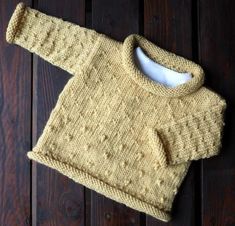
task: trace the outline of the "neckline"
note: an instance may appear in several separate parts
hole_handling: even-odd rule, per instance
[[[146,90],[150,92],[159,96],[172,97],[178,97],[187,95],[194,92],[202,86],[204,82],[204,72],[201,66],[197,64],[192,61],[168,51],[159,47],[155,44],[144,37],[138,34],[131,34],[125,38],[123,43],[122,54],[122,63],[126,71],[131,78],[140,86]],[[182,84],[175,87],[168,87],[164,85],[150,79],[139,69],[135,63],[134,58],[134,48],[138,46],[141,47],[148,57],[154,61],[168,68],[180,73],[184,72],[188,72],[192,74],[192,78],[187,82]]]
[[[165,67],[149,58],[142,49],[138,46],[138,47],[134,48],[134,59],[137,66],[144,74],[152,80],[168,87],[175,87],[181,84],[188,82],[192,77],[191,73],[180,73],[174,70],[168,69],[170,68]]]

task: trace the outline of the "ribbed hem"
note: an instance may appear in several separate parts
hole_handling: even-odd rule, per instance
[[[6,41],[9,43],[14,43],[14,39],[19,27],[22,18],[24,14],[25,8],[26,8],[25,4],[21,2],[21,3],[18,4],[13,14],[12,15],[7,28],[6,35]]]
[[[87,173],[68,164],[52,158],[41,153],[39,153],[34,151],[30,151],[26,154],[29,158],[47,166],[54,169],[73,180],[76,182],[81,184],[111,199],[124,204],[129,207],[140,211],[150,215],[162,221],[167,222],[171,221],[171,216],[169,212],[164,211],[157,207],[143,201],[129,194],[114,187]]]

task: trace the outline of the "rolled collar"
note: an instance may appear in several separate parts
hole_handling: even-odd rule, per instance
[[[122,54],[122,63],[126,71],[133,80],[140,86],[152,93],[160,96],[171,97],[178,97],[187,95],[194,92],[202,86],[204,82],[204,72],[201,66],[183,57],[177,55],[171,52],[164,50],[142,36],[137,34],[132,34],[127,36],[123,43]],[[172,88],[163,85],[154,81],[149,78],[144,74],[140,70],[137,66],[134,60],[134,48],[138,46],[141,47],[148,57],[149,57],[156,62],[170,69],[174,70],[178,72],[187,72],[192,74],[192,79],[185,83]]]

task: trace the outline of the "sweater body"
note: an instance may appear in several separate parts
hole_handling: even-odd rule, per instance
[[[40,56],[51,63],[71,73],[71,77],[63,89],[35,146],[28,153],[29,158],[57,170],[77,182],[127,206],[144,212],[164,221],[170,221],[172,204],[193,160],[211,157],[218,154],[220,149],[223,124],[223,113],[226,107],[224,99],[214,92],[202,86],[204,73],[200,66],[188,60],[160,48],[143,37],[136,34],[130,35],[122,43],[107,36],[54,17],[49,16],[20,4],[14,13],[8,27],[7,38],[8,42],[13,42]],[[149,79],[141,73],[133,61],[133,50],[136,45],[143,48],[148,56],[168,68],[182,73],[189,72],[194,76],[192,81],[175,88],[168,88]]]

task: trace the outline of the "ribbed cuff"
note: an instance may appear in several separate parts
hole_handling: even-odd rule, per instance
[[[14,41],[15,37],[20,25],[22,17],[23,17],[25,10],[26,7],[24,3],[23,4],[22,2],[18,4],[9,22],[6,33],[6,41],[9,43],[14,43]]]

